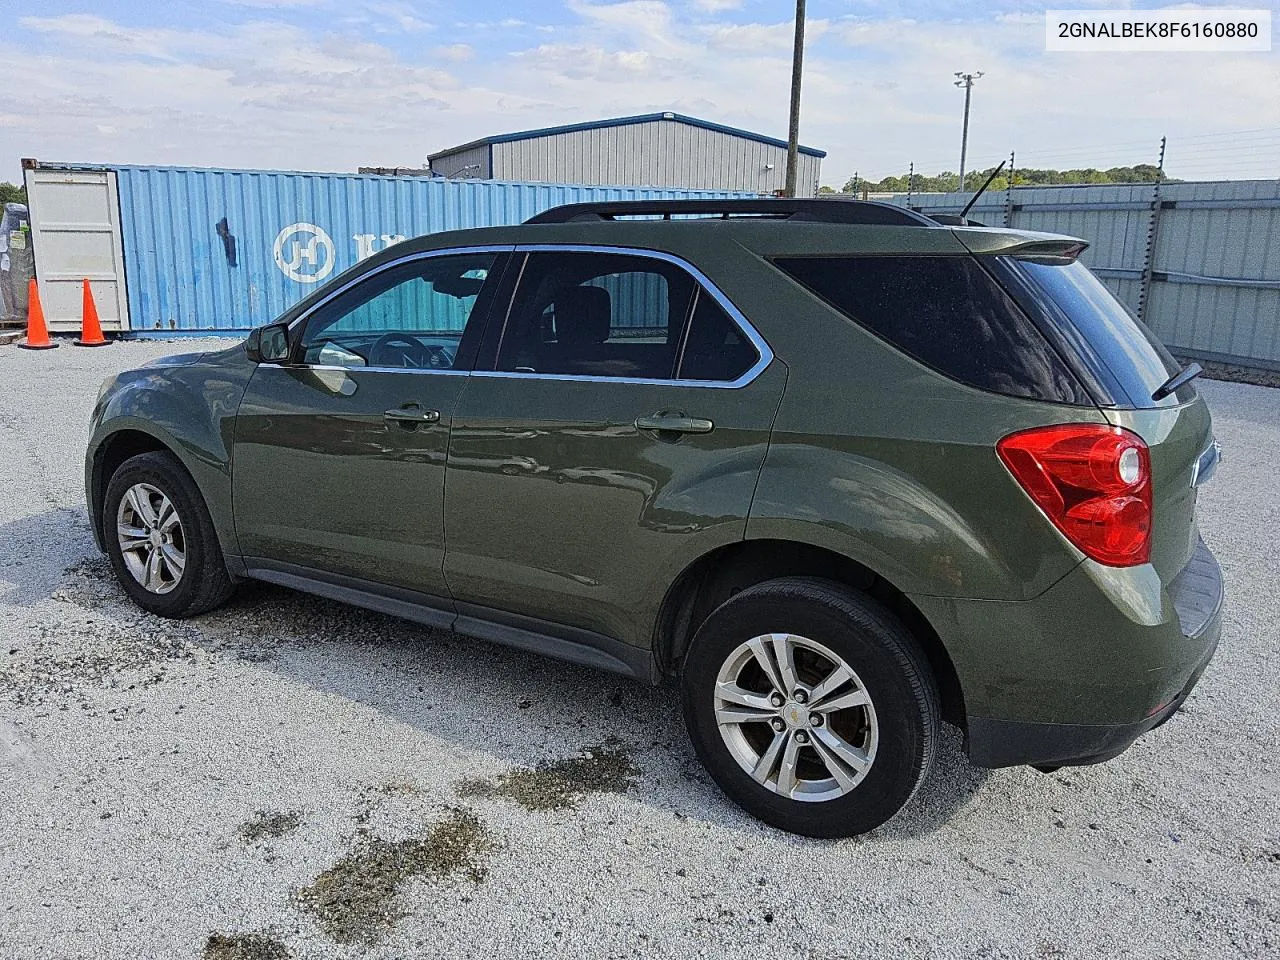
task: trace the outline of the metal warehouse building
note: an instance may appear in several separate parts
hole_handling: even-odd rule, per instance
[[[432,172],[445,177],[738,191],[767,194],[784,189],[787,143],[779,139],[670,112],[626,117],[491,136],[432,154],[428,158]],[[797,181],[797,196],[816,196],[824,151],[801,145]]]

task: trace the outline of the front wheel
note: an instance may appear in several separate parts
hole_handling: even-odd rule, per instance
[[[171,453],[149,452],[127,459],[111,477],[104,500],[102,517],[103,539],[116,576],[135,603],[151,613],[170,618],[183,618],[202,613],[223,603],[233,590],[209,512],[194,481]]]
[[[902,623],[870,597],[837,583],[809,578],[786,578],[763,583],[741,592],[716,609],[697,632],[684,663],[682,687],[686,724],[700,759],[725,793],[748,812],[780,829],[815,837],[843,837],[867,832],[888,820],[912,797],[932,765],[940,724],[939,696],[924,654]]]

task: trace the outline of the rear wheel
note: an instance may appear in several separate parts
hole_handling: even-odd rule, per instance
[[[164,617],[183,618],[202,613],[223,603],[233,590],[209,512],[197,487],[180,463],[170,453],[150,452],[130,458],[119,467],[108,484],[102,512],[103,540],[118,579],[135,603],[147,611]]]
[[[685,659],[682,684],[686,724],[700,758],[725,793],[748,812],[781,829],[816,837],[850,836],[868,831],[888,820],[911,798],[932,765],[940,723],[938,694],[925,657],[904,625],[871,598],[835,582],[789,577],[747,588],[715,610],[699,630]]]

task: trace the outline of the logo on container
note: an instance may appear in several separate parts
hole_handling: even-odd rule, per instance
[[[335,248],[332,240],[322,228],[310,223],[300,222],[284,227],[277,236],[274,245],[274,259],[280,270],[291,279],[303,283],[311,284],[321,281],[333,271],[335,264]]]

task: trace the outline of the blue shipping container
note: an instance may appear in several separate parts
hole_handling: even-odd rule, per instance
[[[110,167],[117,175],[129,315],[133,335],[243,331],[268,322],[327,279],[368,256],[406,238],[454,229],[517,223],[558,204],[603,200],[725,198],[748,194],[650,188],[619,188],[430,178],[131,166]]]

